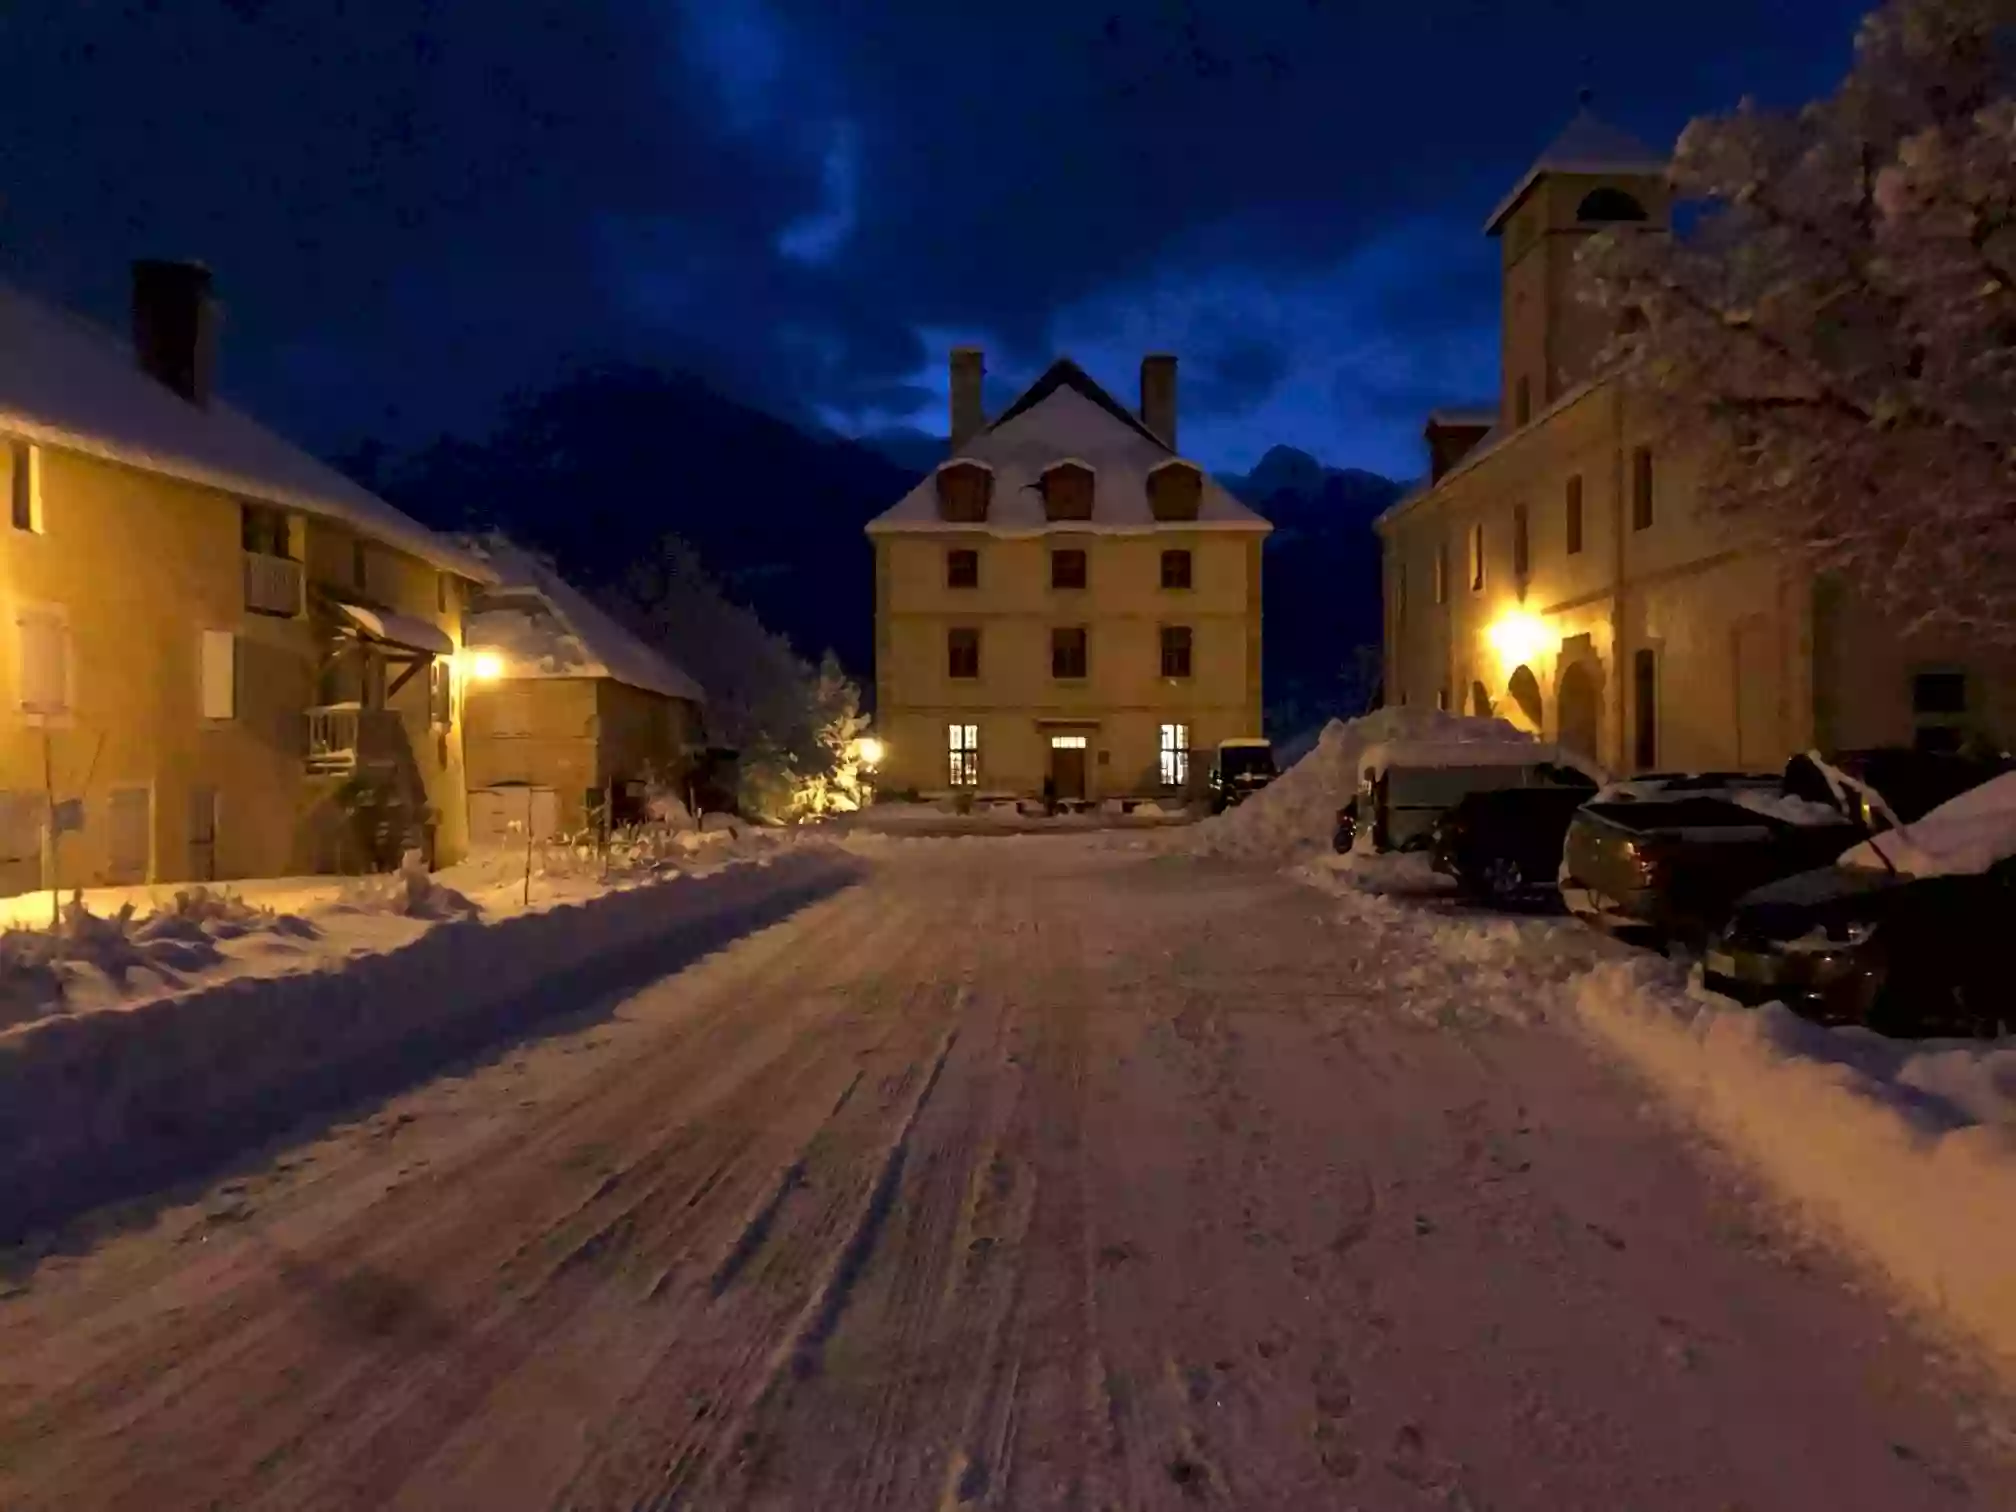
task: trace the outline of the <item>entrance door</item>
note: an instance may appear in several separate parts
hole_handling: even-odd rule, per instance
[[[198,787],[191,790],[189,798],[189,878],[198,882],[211,882],[217,879],[216,844],[219,794],[214,787]]]
[[[1569,664],[1561,674],[1558,696],[1559,744],[1592,760],[1596,759],[1600,714],[1598,681],[1590,665],[1587,661],[1576,661]]]
[[[114,885],[147,882],[151,855],[151,789],[144,787],[114,788],[109,795],[110,822],[109,826],[110,880]]]
[[[1050,741],[1051,775],[1059,801],[1083,799],[1086,795],[1086,761],[1088,741],[1084,735],[1053,735]]]

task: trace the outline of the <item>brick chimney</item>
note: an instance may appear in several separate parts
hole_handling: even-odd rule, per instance
[[[984,353],[978,347],[954,347],[950,355],[950,444],[955,451],[981,431],[986,423],[982,397],[984,370]]]
[[[209,268],[195,262],[149,259],[132,264],[132,338],[137,360],[143,371],[191,403],[203,408],[209,403],[216,360],[216,324]]]
[[[1145,427],[1174,451],[1177,445],[1177,357],[1170,354],[1148,354],[1142,358],[1140,373],[1140,398],[1139,415]]]

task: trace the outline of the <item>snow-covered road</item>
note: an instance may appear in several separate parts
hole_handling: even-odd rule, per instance
[[[1851,1287],[1833,1259],[1775,1243],[1742,1194],[1643,1109],[1640,1093],[1554,1026],[1464,1011],[1460,972],[1441,972],[1449,1012],[1395,1011],[1390,983],[1411,971],[1405,930],[1366,948],[1321,894],[1259,871],[1049,838],[882,842],[870,879],[639,994],[170,1205],[0,1277],[0,1508],[26,1509],[899,1508],[1467,1508],[1474,1512],[1880,1512],[2016,1506],[2016,1474],[1976,1446],[2002,1410]]]

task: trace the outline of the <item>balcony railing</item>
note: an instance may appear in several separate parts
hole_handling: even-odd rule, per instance
[[[243,552],[245,606],[249,611],[292,618],[301,614],[303,606],[303,569],[301,563],[290,558],[255,552]]]
[[[311,775],[347,775],[363,767],[396,766],[404,734],[398,712],[384,709],[367,709],[355,703],[313,707],[306,712],[308,732],[306,764]]]

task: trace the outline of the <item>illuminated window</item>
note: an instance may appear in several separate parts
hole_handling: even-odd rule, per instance
[[[1187,786],[1189,779],[1189,730],[1185,724],[1165,723],[1159,726],[1159,779],[1164,788],[1179,788]]]
[[[979,748],[977,724],[949,724],[948,729],[949,780],[953,787],[971,787],[979,785]]]

